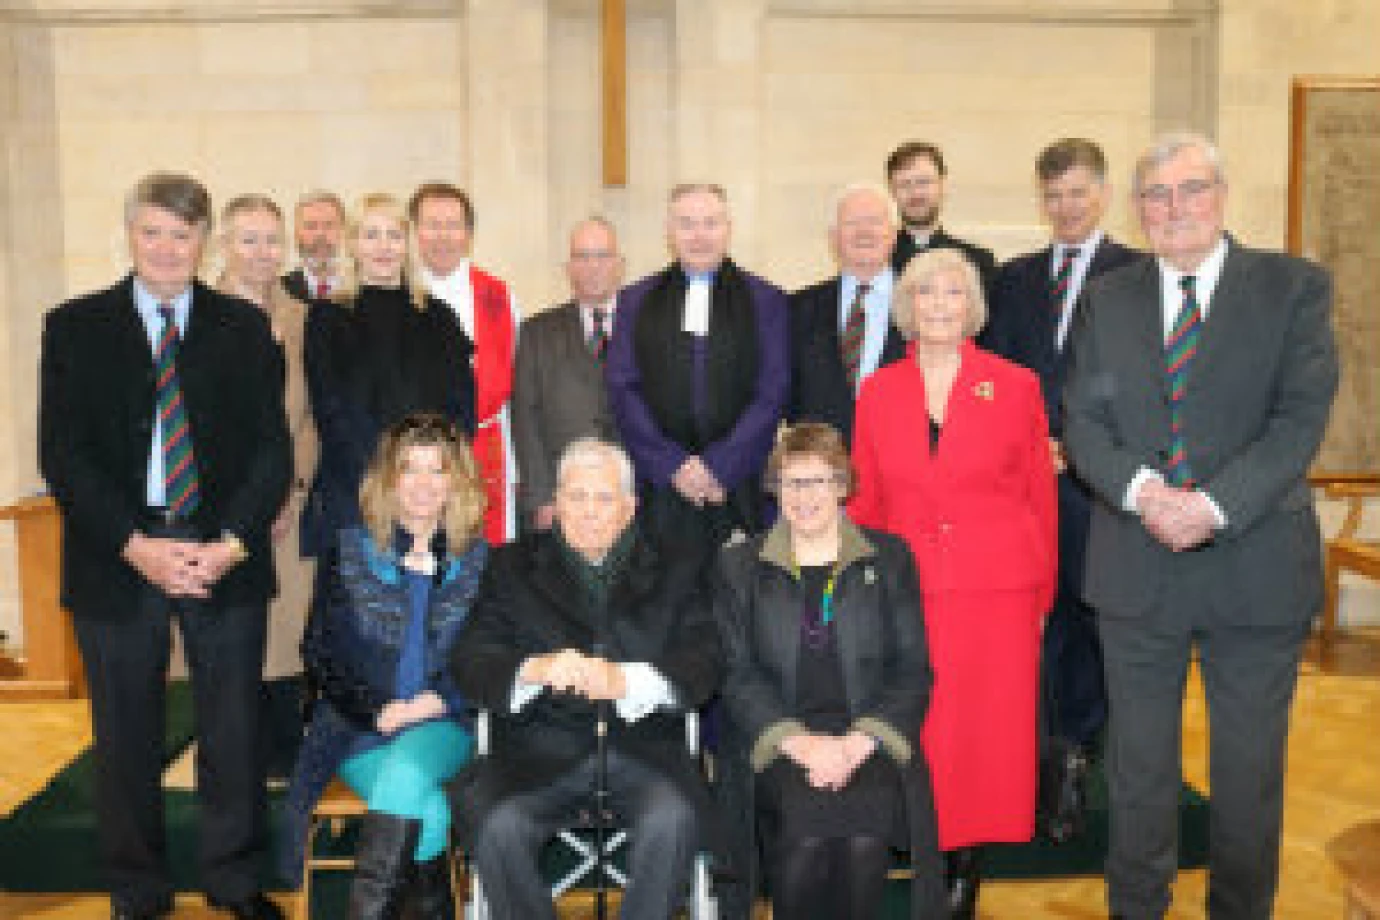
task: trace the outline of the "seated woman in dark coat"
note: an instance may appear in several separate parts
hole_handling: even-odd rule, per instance
[[[299,873],[307,818],[322,790],[337,773],[370,807],[356,849],[356,873],[350,901],[351,920],[394,917],[414,881],[418,913],[426,920],[452,920],[454,914],[445,854],[451,815],[442,786],[468,760],[472,745],[466,704],[447,672],[450,652],[475,596],[488,548],[479,536],[485,499],[470,450],[447,419],[422,413],[405,417],[385,431],[360,490],[365,527],[342,530],[304,644],[305,665],[322,695],[316,704],[289,791],[284,874],[295,879]]]
[[[746,919],[758,872],[754,842],[760,839],[774,916],[792,919],[877,917],[893,848],[909,849],[913,866],[912,918],[944,916],[943,894],[928,770],[917,740],[932,685],[916,573],[908,548],[894,536],[855,527],[843,513],[842,504],[852,487],[852,472],[841,437],[828,425],[807,422],[787,430],[767,462],[768,482],[779,495],[781,518],[770,532],[722,552],[715,600],[730,665],[722,695],[727,716],[720,788],[725,818],[743,823],[731,837],[737,849],[733,868],[746,884],[725,899],[726,917]]]

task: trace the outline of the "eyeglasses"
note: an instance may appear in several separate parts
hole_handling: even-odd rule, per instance
[[[617,253],[610,250],[583,250],[577,249],[571,251],[570,257],[572,262],[591,262],[611,260],[617,258]]]
[[[1177,187],[1163,184],[1150,185],[1138,191],[1138,196],[1145,204],[1167,209],[1176,198],[1182,204],[1197,203],[1212,189],[1218,185],[1217,180],[1201,179],[1191,179],[1180,183]]]
[[[779,491],[784,492],[790,491],[799,492],[820,490],[827,486],[839,484],[842,480],[836,475],[823,475],[825,476],[802,477],[783,476],[778,479],[777,484]]]

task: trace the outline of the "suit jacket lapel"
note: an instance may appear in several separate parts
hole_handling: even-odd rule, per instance
[[[1242,254],[1236,245],[1229,241],[1229,247],[1222,271],[1208,307],[1201,331],[1198,348],[1188,378],[1188,393],[1207,385],[1201,383],[1205,375],[1211,375],[1214,364],[1220,363],[1214,358],[1221,342],[1230,337],[1230,330],[1243,318],[1242,311],[1248,309],[1248,298],[1244,296],[1248,276],[1242,265]]]
[[[562,371],[576,374],[587,384],[598,382],[601,376],[601,372],[590,349],[589,342],[586,337],[581,310],[577,302],[571,301],[561,309],[560,332],[561,349],[564,358]]]
[[[559,557],[554,534],[535,551],[531,580],[534,587],[548,602],[549,608],[558,612],[546,633],[556,640],[568,642],[572,636],[582,641],[590,639],[593,634],[593,626],[588,620],[587,609],[582,602],[584,591]],[[534,621],[533,626],[542,625]]]

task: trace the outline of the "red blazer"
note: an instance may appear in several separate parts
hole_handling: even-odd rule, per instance
[[[931,452],[924,379],[909,347],[907,358],[880,369],[867,379],[860,392],[852,451],[860,482],[848,509],[855,522],[901,535],[913,550],[923,591],[1006,589],[1035,589],[1041,593],[1040,614],[1050,609],[1056,577],[1057,543],[1056,487],[1039,379],[1031,372],[966,342],[961,346],[961,362],[949,399],[937,452]]]

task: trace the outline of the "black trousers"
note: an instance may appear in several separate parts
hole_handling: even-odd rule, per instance
[[[629,830],[628,886],[623,895],[620,916],[631,920],[654,920],[671,917],[686,893],[699,837],[697,819],[692,806],[673,783],[640,762],[609,752],[607,777],[611,808],[618,818],[618,826]],[[542,845],[561,829],[569,827],[580,812],[590,807],[596,774],[596,759],[591,757],[546,788],[504,799],[486,816],[477,836],[473,857],[494,917],[498,920],[554,920],[556,915],[548,888],[540,874],[537,859]]]
[[[266,850],[265,793],[259,743],[259,690],[266,640],[266,604],[222,605],[212,602],[172,598],[147,587],[132,609],[74,610],[75,630],[90,689],[97,774],[97,808],[102,859],[114,905],[143,912],[167,904],[174,890],[167,865],[161,775],[164,767],[165,693],[171,646],[171,622],[178,621],[192,685],[198,743],[196,761],[199,814],[198,855],[201,887],[208,896],[223,901],[241,900],[259,891],[259,873]]]
[[[1213,611],[1208,602],[1212,560],[1184,553],[1175,560],[1175,580],[1158,607],[1138,617],[1102,616],[1098,623],[1105,653],[1110,704],[1106,757],[1111,812],[1109,849],[1105,870],[1111,912],[1135,920],[1163,917],[1170,904],[1170,887],[1178,867],[1178,829],[1183,697],[1192,650],[1197,649],[1207,702],[1211,796],[1208,914],[1214,920],[1268,920],[1277,887],[1289,715],[1308,623],[1253,624],[1247,611]]]

